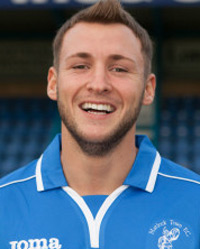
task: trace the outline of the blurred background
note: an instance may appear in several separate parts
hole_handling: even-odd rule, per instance
[[[48,69],[52,62],[52,53],[51,44],[56,32],[63,22],[79,9],[96,1],[90,0],[0,0],[0,7],[0,173],[1,177],[35,159],[39,156],[60,129],[60,123],[56,103],[48,99],[46,95],[47,75]],[[148,134],[162,155],[200,174],[200,0],[121,0],[124,6],[149,32],[154,42],[155,49],[154,64],[154,71],[157,76],[157,93],[156,100],[152,106],[143,108],[137,126],[137,132]]]

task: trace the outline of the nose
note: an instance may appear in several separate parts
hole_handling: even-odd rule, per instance
[[[93,70],[92,75],[87,84],[87,87],[88,91],[92,91],[99,94],[107,92],[110,92],[112,90],[112,86],[110,81],[109,78],[108,74],[103,66],[98,66]]]

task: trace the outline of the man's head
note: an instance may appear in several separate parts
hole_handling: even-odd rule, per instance
[[[48,95],[52,100],[57,100],[59,112],[62,120],[62,133],[67,139],[77,143],[83,152],[91,156],[103,156],[114,150],[122,141],[134,141],[135,125],[141,106],[142,105],[149,105],[153,101],[155,89],[155,76],[150,73],[150,57],[145,56],[144,50],[151,52],[151,43],[145,31],[137,24],[137,33],[132,30],[129,26],[120,22],[120,16],[114,13],[115,21],[109,22],[102,18],[102,10],[92,6],[89,12],[94,8],[100,18],[95,20],[92,14],[87,22],[85,17],[81,19],[85,12],[83,11],[71,18],[76,20],[76,16],[80,16],[79,21],[70,26],[66,23],[60,30],[54,43],[56,54],[54,67],[50,68],[48,76]],[[112,4],[116,5],[107,12],[108,20],[112,19],[109,14],[118,6],[116,13],[119,12],[119,4],[112,0],[107,0],[108,5]],[[138,35],[145,36],[148,41],[143,45]],[[128,20],[133,18],[128,15],[124,18],[129,25]],[[127,13],[121,9],[121,17]],[[67,25],[68,29],[64,26]]]
[[[153,49],[152,42],[147,32],[128,12],[123,9],[118,0],[100,0],[95,4],[88,8],[84,9],[76,14],[66,21],[58,31],[53,44],[54,65],[58,70],[59,64],[60,53],[64,36],[69,29],[73,27],[78,23],[83,22],[93,23],[110,24],[118,23],[123,24],[132,30],[136,37],[140,40],[141,44],[141,51],[143,55],[145,64],[144,63],[145,68],[144,72],[146,77],[151,71],[151,66],[153,53]]]

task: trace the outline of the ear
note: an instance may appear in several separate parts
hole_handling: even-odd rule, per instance
[[[143,101],[143,105],[149,105],[153,102],[155,94],[156,82],[156,78],[154,74],[150,74],[147,79],[146,81],[144,94]]]
[[[57,76],[56,69],[54,67],[50,67],[48,72],[48,76],[47,78],[48,82],[47,89],[47,94],[49,98],[53,100],[57,100]]]

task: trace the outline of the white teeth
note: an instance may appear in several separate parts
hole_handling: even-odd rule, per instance
[[[90,108],[94,110],[99,108],[98,107],[98,106],[94,104],[93,105],[92,103]]]
[[[81,105],[82,109],[86,110],[90,110],[88,109],[95,111],[95,110],[98,111],[110,112],[114,111],[114,109],[111,105],[103,104],[86,103],[85,103]]]
[[[107,113],[105,112],[98,112],[92,111],[88,111],[88,113],[90,113],[98,115],[105,115]]]

